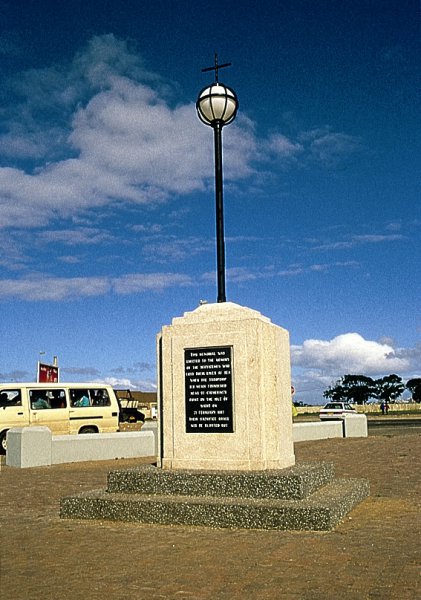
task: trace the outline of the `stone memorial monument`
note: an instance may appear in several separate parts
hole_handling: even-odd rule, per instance
[[[160,434],[160,462],[164,469],[255,470],[278,469],[292,466],[295,462],[293,449],[289,341],[288,332],[254,310],[229,302],[211,304],[203,304],[193,311],[173,320],[171,325],[163,327],[158,337],[158,402]]]
[[[108,476],[107,489],[88,492],[61,499],[61,516],[67,518],[90,519],[94,518],[162,524],[236,528],[315,530],[331,530],[354,506],[369,494],[367,480],[336,480],[332,463],[312,463],[295,465],[292,430],[292,415],[288,332],[254,310],[228,302],[212,304],[203,304],[196,309],[172,320],[172,324],[163,327],[157,338],[158,378],[158,412],[159,436],[157,466],[141,465],[132,469],[111,471]]]

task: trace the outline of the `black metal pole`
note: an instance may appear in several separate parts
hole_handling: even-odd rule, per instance
[[[215,168],[215,182],[216,204],[216,231],[217,253],[217,286],[218,292],[217,299],[217,303],[226,302],[225,281],[225,252],[224,229],[223,204],[223,188],[222,165],[222,130],[223,122],[217,121],[212,124],[214,131]]]

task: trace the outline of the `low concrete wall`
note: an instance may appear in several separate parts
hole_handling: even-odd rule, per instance
[[[389,412],[406,412],[420,414],[421,412],[421,403],[395,403],[389,405]],[[375,402],[374,404],[360,405],[353,405],[357,412],[363,414],[381,413],[380,404]],[[299,415],[308,414],[318,414],[320,410],[324,405],[317,406],[297,407],[296,408]]]
[[[90,434],[53,436],[49,428],[45,427],[28,427],[26,428],[12,428],[7,435],[7,442],[6,465],[13,467],[23,468],[75,462],[107,460],[122,458],[130,458],[156,456],[155,444],[155,436],[153,431],[120,432],[105,434]]]
[[[6,464],[12,467],[26,468],[36,466],[44,466],[51,465],[51,441],[52,435],[50,429],[43,427],[34,426],[23,428],[12,428],[7,433],[7,441]]]
[[[343,422],[344,432],[344,437],[367,437],[368,435],[367,417],[363,414],[359,414],[357,415],[346,415]]]
[[[329,422],[319,422],[297,423],[293,423],[293,439],[294,443],[304,441],[316,440],[334,438],[343,438],[343,428],[342,421],[331,421]]]
[[[158,456],[158,425],[157,420],[146,420],[143,425],[142,427],[142,431],[144,432],[148,431],[153,432],[155,447],[154,445],[155,450],[154,451],[153,456]]]
[[[119,458],[134,458],[144,456],[155,456],[155,448],[153,432],[135,431],[137,432],[123,432],[104,434],[65,435],[52,437],[52,451],[51,464],[56,464],[74,462],[105,460],[109,460]]]
[[[141,431],[104,434],[93,434],[53,436],[49,428],[41,427],[12,428],[7,435],[7,443],[6,464],[11,467],[24,468],[75,462],[109,460],[120,458],[156,457],[158,444],[156,422],[146,422]],[[344,420],[320,422],[293,423],[293,443],[298,442],[333,438],[352,437],[367,437],[367,420],[365,415],[351,415]]]
[[[316,440],[323,439],[349,437],[368,437],[367,419],[366,415],[348,415],[342,420],[322,421],[318,422],[296,423],[293,424],[293,442]]]

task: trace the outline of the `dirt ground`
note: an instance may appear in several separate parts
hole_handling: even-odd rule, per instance
[[[152,599],[206,600],[211,599],[297,599],[301,600],[338,599],[421,599],[420,579],[420,476],[421,436],[416,433],[404,436],[378,435],[362,439],[337,439],[295,444],[297,462],[327,460],[334,462],[338,476],[367,477],[371,483],[371,497],[355,508],[333,532],[324,533],[245,530],[216,530],[194,527],[177,527],[66,520],[59,520],[59,500],[63,495],[104,487],[108,470],[139,464],[137,460],[77,464],[28,469],[14,469],[3,465],[0,474],[1,506],[1,577],[0,596],[2,600],[39,599],[106,599]]]

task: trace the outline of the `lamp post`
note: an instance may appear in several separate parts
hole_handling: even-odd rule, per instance
[[[231,62],[218,66],[218,57],[215,53],[215,66],[201,70],[202,72],[215,70],[215,82],[200,91],[196,105],[198,116],[203,123],[212,127],[214,131],[215,190],[216,198],[216,230],[217,252],[217,302],[226,302],[225,281],[225,251],[223,205],[222,145],[222,130],[223,126],[231,123],[235,118],[238,108],[238,100],[234,91],[218,81],[218,69],[230,66]]]

